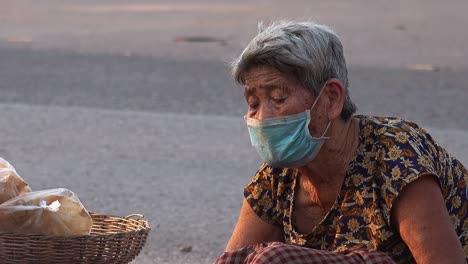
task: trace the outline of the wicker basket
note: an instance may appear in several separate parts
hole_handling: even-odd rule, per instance
[[[65,237],[25,234],[5,233],[0,233],[0,263],[10,264],[11,263],[26,263],[43,264],[64,263],[71,264],[86,263],[95,264],[128,263],[134,259],[140,252],[145,243],[150,230],[148,222],[142,219],[142,215],[131,215],[124,218],[115,216],[91,213],[90,214],[93,220],[91,235],[79,236]]]

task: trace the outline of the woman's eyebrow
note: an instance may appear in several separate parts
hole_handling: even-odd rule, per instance
[[[272,80],[267,82],[266,82],[262,84],[261,85],[262,88],[273,89],[287,89],[289,86],[289,82],[288,82],[284,80]]]
[[[268,93],[271,93],[276,90],[279,90],[283,92],[289,92],[289,85],[285,82],[276,82],[274,83],[269,83],[262,85],[262,88],[266,89]]]
[[[289,92],[289,87],[287,83],[285,82],[269,82],[271,83],[267,83],[259,85],[259,88],[265,89],[268,94],[272,93],[275,90],[280,90],[283,92]],[[245,86],[244,89],[244,97],[247,98],[254,94],[255,94],[256,90],[257,87]]]

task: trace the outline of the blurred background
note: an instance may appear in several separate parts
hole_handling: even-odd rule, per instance
[[[147,246],[133,263],[210,263],[221,254],[235,224],[243,197],[243,189],[261,163],[250,143],[243,119],[246,108],[241,89],[231,80],[228,65],[256,33],[258,21],[268,22],[279,19],[312,20],[332,27],[341,36],[349,66],[351,95],[363,114],[400,116],[419,123],[464,164],[468,165],[468,115],[466,109],[468,98],[468,33],[467,0],[401,0],[272,1],[260,0],[190,1],[92,0],[69,1],[57,0],[0,0],[0,109],[2,124],[0,128],[0,155],[9,161],[34,190],[63,187],[73,190],[90,211],[123,216],[135,213],[144,214],[153,227]]]

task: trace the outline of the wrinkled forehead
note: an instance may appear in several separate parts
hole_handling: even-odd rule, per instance
[[[251,69],[245,73],[244,84],[244,93],[253,93],[259,90],[259,89],[264,90],[280,89],[283,90],[297,89],[300,85],[298,81],[290,75],[279,71],[272,67],[266,66],[258,66]]]

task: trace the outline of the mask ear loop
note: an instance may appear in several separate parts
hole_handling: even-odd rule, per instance
[[[331,121],[330,121],[327,126],[324,132],[321,137],[321,138],[325,139],[329,139],[331,137],[325,137],[325,135],[327,132],[331,124]]]
[[[309,111],[309,115],[311,115],[311,112],[315,106],[318,102],[319,99],[323,92],[326,85],[327,85],[328,81],[326,81],[319,93],[315,101]],[[327,132],[331,124],[331,121],[330,121],[327,126],[324,132],[320,138],[327,139],[331,138],[329,137],[325,137],[325,135]]]
[[[321,97],[322,93],[323,92],[326,85],[327,85],[328,81],[327,80],[321,89],[315,101],[310,109],[311,112],[315,106],[318,102],[319,98]]]

